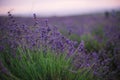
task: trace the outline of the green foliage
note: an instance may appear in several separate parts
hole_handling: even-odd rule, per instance
[[[78,41],[79,44],[81,41],[81,36],[80,36],[76,34],[71,34],[69,37],[71,40]]]
[[[102,25],[97,25],[97,27],[93,28],[91,34],[92,32],[92,34],[97,40],[98,41],[100,42],[100,48],[104,48],[107,41],[108,40],[105,34],[104,29]]]
[[[88,49],[86,50],[90,52],[91,51],[98,51],[100,48],[101,44],[90,34],[84,34],[81,36],[75,34],[71,34],[69,38],[73,40],[75,40],[79,42],[79,44],[81,40],[84,40],[85,42],[85,48]]]
[[[81,36],[81,40],[84,40],[85,42],[85,48],[89,51],[98,51],[100,47],[100,43],[90,34],[85,34]]]
[[[3,79],[10,80],[8,79],[15,80],[93,80],[93,76],[89,69],[80,69],[76,71],[74,71],[73,65],[71,63],[72,57],[70,58],[68,58],[66,54],[60,54],[54,53],[54,54],[50,51],[49,50],[45,53],[44,54],[42,50],[32,51],[28,49],[24,50],[20,48],[18,48],[18,49],[15,56],[11,55],[13,53],[0,54],[0,59],[3,63],[6,68],[10,71],[10,75],[8,76],[2,74],[0,77]]]
[[[102,39],[105,38],[105,35],[103,27],[99,25],[99,26],[96,27],[92,29],[92,35],[96,36],[97,37]]]

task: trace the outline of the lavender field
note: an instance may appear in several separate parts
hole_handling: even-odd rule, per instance
[[[50,17],[37,17],[37,14],[33,14],[33,16],[29,17],[21,17],[15,16],[9,12],[8,11],[8,16],[0,16],[0,80],[120,80],[120,11],[116,11],[115,13],[111,12],[91,14],[73,16],[55,17],[56,16]]]

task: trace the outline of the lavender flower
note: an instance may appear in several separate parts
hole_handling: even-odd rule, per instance
[[[4,51],[4,46],[0,46],[0,52]]]

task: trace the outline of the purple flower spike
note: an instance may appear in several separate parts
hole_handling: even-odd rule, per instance
[[[78,51],[80,52],[84,52],[85,48],[84,42],[83,39],[78,47]]]
[[[0,46],[0,51],[3,51],[4,50],[4,46]]]

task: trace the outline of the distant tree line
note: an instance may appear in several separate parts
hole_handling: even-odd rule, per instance
[[[106,18],[115,17],[119,19],[120,21],[120,10],[113,10],[111,11],[107,11],[104,13],[105,17]]]

